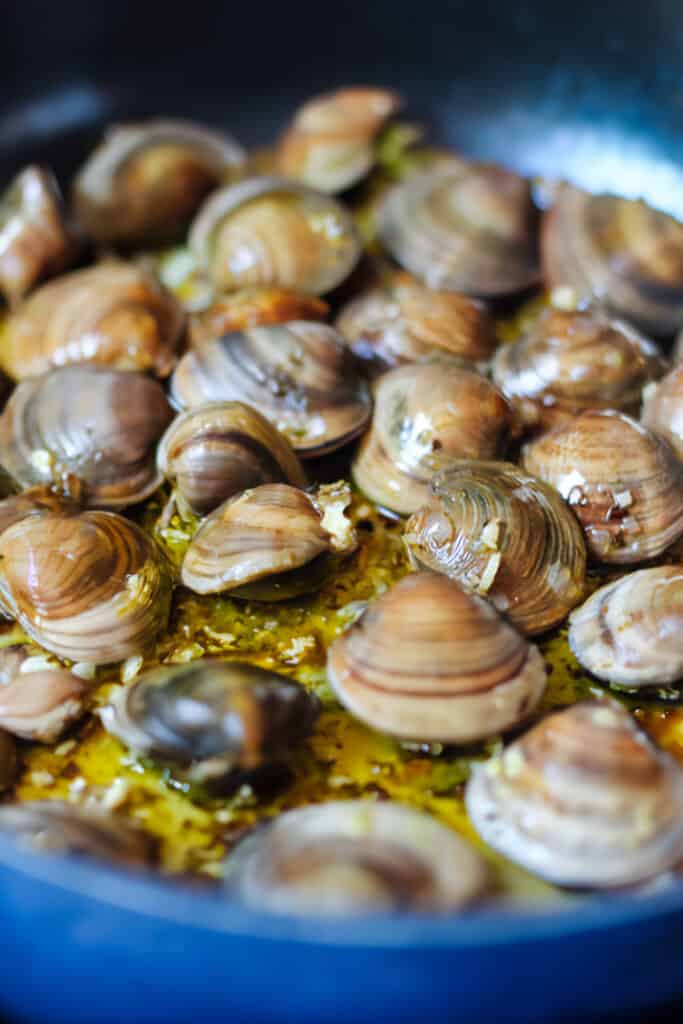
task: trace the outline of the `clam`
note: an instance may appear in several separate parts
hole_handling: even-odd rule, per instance
[[[644,389],[641,422],[648,428],[669,442],[678,455],[679,459],[683,460],[683,365],[674,368],[657,384],[652,384]]]
[[[683,467],[667,443],[626,415],[608,411],[589,411],[524,446],[522,461],[525,468],[556,488],[573,509],[582,525],[590,553],[601,561],[619,564],[638,562],[658,555],[683,535]]]
[[[611,312],[657,334],[671,334],[683,325],[683,224],[643,202],[605,194],[593,195],[566,184],[557,189],[554,205],[544,218],[541,245],[544,277],[549,287],[567,286],[572,289],[579,303],[595,302]]]
[[[388,120],[399,108],[402,103],[396,94],[385,89],[369,87],[348,87],[310,100],[299,109],[279,145],[277,152],[277,165],[281,173],[326,193],[340,192],[359,182],[368,174],[375,162],[375,139]]]
[[[465,840],[430,816],[394,802],[347,801],[305,807],[285,812],[241,841],[226,862],[226,881],[229,893],[253,908],[277,913],[315,915],[353,915],[408,910],[433,913],[452,913],[473,904],[485,894],[489,879],[485,861]]]
[[[42,286],[9,319],[4,328],[0,358],[3,368],[12,378],[19,380],[74,363],[94,363],[121,370],[151,371],[160,376],[166,376],[175,364],[185,328],[185,315],[177,300],[148,272],[133,265],[111,262],[72,272]]]
[[[67,728],[84,713],[84,699],[87,688],[82,679],[42,655],[31,654],[27,647],[18,645],[0,649],[0,729],[22,738],[50,743],[56,741]]]
[[[246,663],[226,662],[205,659],[186,665],[164,665],[140,677],[132,686],[118,689],[110,703],[100,714],[105,728],[136,753],[170,765],[175,773],[194,782],[232,781],[238,784],[261,766],[279,761],[309,734],[318,711],[318,701],[299,684],[282,676]]]
[[[661,566],[634,572],[600,588],[570,617],[569,643],[573,652],[584,668],[602,680],[627,688],[663,686],[683,679],[683,564]]]
[[[41,376],[25,380],[18,385],[0,418],[0,460],[11,475],[24,486],[58,481],[66,474],[73,474],[84,483],[87,502],[91,505],[114,508],[133,504],[149,496],[161,484],[162,478],[155,465],[155,450],[157,442],[172,419],[172,412],[161,385],[155,380],[142,374],[86,365],[77,365],[55,370]]]
[[[82,494],[78,481],[67,477],[64,488],[42,485],[27,489],[18,494],[13,494],[0,500],[0,533],[10,526],[29,516],[44,514],[45,511],[74,513],[82,509]]]
[[[317,588],[325,577],[330,553],[349,553],[356,545],[355,535],[344,513],[351,500],[350,490],[346,484],[325,485],[313,496],[287,484],[276,483],[262,485],[231,498],[214,510],[202,523],[192,540],[182,563],[181,580],[185,586],[200,594],[234,591],[235,595],[267,600],[282,600]]]
[[[15,741],[9,733],[3,732],[0,728],[0,793],[10,788],[14,783],[18,768],[18,759]]]
[[[168,428],[159,445],[157,456],[159,470],[174,485],[181,512],[189,512],[202,516],[210,512],[228,498],[264,483],[285,482],[301,488],[306,486],[306,477],[298,458],[286,438],[254,408],[239,402],[213,402],[181,413]]]
[[[472,822],[483,839],[513,861],[556,884],[569,887],[606,888],[630,885],[652,878],[672,866],[683,854],[683,773],[677,764],[652,744],[623,707],[611,701],[589,701],[548,716],[486,764],[475,765],[466,792],[466,804]]]
[[[560,623],[582,598],[585,583],[586,553],[582,532],[576,517],[554,489],[509,463],[461,461],[433,479],[426,505],[408,520],[403,536],[415,566],[442,572],[475,592],[485,595],[526,635],[538,634]]]
[[[528,719],[545,690],[546,672],[540,653],[507,620],[500,616],[492,604],[443,575],[419,571],[404,578],[373,603],[350,628],[335,641],[328,652],[327,671],[329,681],[342,704],[360,720],[382,732],[408,741],[466,743],[491,737]]]
[[[112,663],[140,653],[167,624],[172,586],[169,568],[161,550],[138,525],[112,512],[88,511],[80,513],[47,511],[20,520],[0,533],[0,598],[4,607],[36,643],[61,658],[94,664]]]
[[[396,368],[381,376],[375,384],[375,407],[370,431],[364,436],[352,466],[353,480],[365,494],[383,508],[399,514],[412,514],[425,503],[431,477],[457,459],[490,459],[502,455],[516,426],[513,410],[501,393],[481,375],[452,361],[443,359]]]
[[[50,171],[33,165],[26,168],[16,177],[0,200],[0,290],[11,306],[16,306],[39,281],[62,271],[70,262],[74,252],[74,247],[64,219],[61,197],[57,183]]]
[[[454,160],[439,163],[436,167],[416,174],[392,189],[380,210],[378,228],[380,239],[399,264],[432,288],[441,288],[476,296],[491,297],[515,293],[536,283],[539,278],[535,232],[535,214],[528,182],[512,172],[497,166],[470,164]]]
[[[625,323],[611,320],[598,311],[566,311],[551,309],[543,314],[528,334],[515,342],[501,347],[493,361],[493,380],[515,406],[528,426],[549,429],[587,409],[614,409],[638,415],[642,386],[664,374],[665,364],[655,345]]]
[[[245,151],[229,136],[189,122],[174,120],[153,120],[141,123],[118,125],[108,130],[103,140],[80,170],[74,182],[73,197],[76,213],[87,234],[100,244],[159,244],[178,240],[207,194],[227,179],[239,173],[246,159]]]
[[[315,457],[342,447],[363,431],[370,417],[371,401],[367,386],[358,375],[353,357],[335,330],[325,324],[295,321],[286,324],[256,327],[225,335],[219,339],[198,341],[180,361],[171,381],[171,397],[179,408],[192,408],[210,401],[240,400],[257,408],[287,437],[301,458]]]
[[[348,342],[354,354],[377,373],[405,363],[415,362],[427,356],[446,353],[474,363],[485,362],[497,346],[491,318],[481,304],[455,292],[433,290],[426,287],[404,272],[396,272],[384,284],[370,289],[347,303],[342,309],[336,321],[337,328]]]
[[[245,288],[245,289],[218,297],[204,310],[192,317],[191,332],[193,341],[200,339],[213,340],[229,333],[246,330],[250,327],[286,323],[298,320],[325,320],[329,312],[329,306],[323,299],[284,288],[270,287]]]
[[[360,256],[361,244],[351,215],[333,199],[302,185],[280,178],[258,177],[216,191],[202,207],[190,229],[189,244],[200,265],[208,272],[216,289],[228,291],[255,286],[278,286],[318,295],[331,291],[349,275]]]
[[[105,861],[113,861],[128,867],[152,866],[156,858],[156,844],[149,836],[123,818],[98,809],[79,807],[56,800],[25,802],[18,806],[10,805],[0,807],[0,832],[11,833],[32,848],[46,853],[77,854]]]

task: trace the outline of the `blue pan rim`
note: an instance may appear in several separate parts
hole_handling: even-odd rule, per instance
[[[121,870],[72,856],[58,856],[35,852],[6,836],[0,836],[0,866],[29,880],[54,887],[65,895],[88,899],[110,910],[139,914],[165,924],[240,939],[363,948],[476,948],[559,940],[590,932],[601,932],[683,913],[683,883],[676,881],[660,892],[589,898],[577,905],[527,911],[514,908],[480,911],[451,918],[411,914],[371,916],[349,919],[298,918],[261,913],[244,907],[228,899],[216,899],[215,893],[198,891],[179,882]]]

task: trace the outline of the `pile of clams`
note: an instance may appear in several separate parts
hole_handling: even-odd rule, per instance
[[[539,210],[530,181],[512,170],[415,143],[415,129],[399,121],[404,99],[383,87],[357,86],[315,96],[298,109],[268,150],[249,153],[221,128],[164,118],[110,127],[63,193],[48,167],[27,166],[5,187],[0,209],[0,842],[189,877],[258,912],[312,916],[412,912],[454,916],[514,898],[515,865],[576,901],[582,893],[675,884],[683,859],[683,560],[683,224],[642,202],[556,183]]]

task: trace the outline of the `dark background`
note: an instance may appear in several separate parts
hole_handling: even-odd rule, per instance
[[[115,118],[181,114],[225,126],[247,144],[269,142],[297,103],[319,90],[350,83],[379,83],[397,88],[407,97],[408,115],[431,126],[434,137],[476,155],[493,157],[526,171],[563,174],[587,186],[643,196],[683,217],[683,4],[678,0],[597,0],[573,3],[478,0],[471,2],[377,0],[355,3],[207,3],[53,2],[0,0],[0,182],[33,157],[48,161],[67,179],[98,134],[101,124]],[[649,1021],[682,1024],[682,1006],[647,1017]],[[5,940],[11,942],[11,923],[3,922]]]

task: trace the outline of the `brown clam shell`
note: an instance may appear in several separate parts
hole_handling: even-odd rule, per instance
[[[678,454],[679,459],[683,460],[683,366],[676,366],[659,383],[651,385],[644,390],[641,421],[645,426],[666,440]]]
[[[639,562],[660,554],[683,534],[683,466],[667,443],[626,415],[608,411],[589,411],[526,445],[522,455],[523,467],[556,488],[574,510],[583,528],[590,554],[601,561],[619,564]]]
[[[408,740],[465,743],[493,736],[524,721],[533,711],[545,689],[546,675],[540,653],[484,599],[467,591],[461,584],[437,573],[419,572],[406,577],[370,605],[357,622],[338,638],[328,651],[327,676],[340,701],[353,715],[380,731]]]
[[[516,426],[513,410],[502,394],[481,375],[452,361],[443,359],[396,368],[381,376],[375,384],[375,407],[370,431],[364,436],[352,466],[353,479],[359,488],[372,500],[382,507],[399,514],[412,514],[425,503],[431,478],[456,458],[487,459],[502,455]]]
[[[649,879],[671,867],[683,855],[683,773],[678,765],[649,741],[624,708],[612,701],[590,701],[550,715],[486,764],[475,764],[466,792],[466,805],[473,824],[484,840],[504,855],[536,874],[561,886],[599,888],[630,885]]]
[[[325,320],[329,312],[329,305],[320,298],[283,288],[265,287],[261,288],[246,288],[234,293],[218,297],[208,308],[193,317],[191,327],[192,339],[214,340],[225,334],[244,330],[254,326],[285,323],[300,320]]]
[[[42,657],[31,657],[27,647],[13,646],[0,649],[0,728],[21,738],[51,743],[57,740],[67,727],[84,713],[84,698],[87,688],[83,680],[58,664],[50,664]]]

